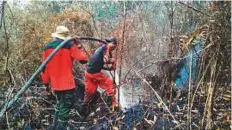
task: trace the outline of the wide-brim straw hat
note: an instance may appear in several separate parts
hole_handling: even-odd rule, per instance
[[[63,40],[71,37],[69,36],[70,32],[68,28],[64,26],[57,26],[56,28],[56,32],[52,33],[52,37],[55,38],[63,39]]]

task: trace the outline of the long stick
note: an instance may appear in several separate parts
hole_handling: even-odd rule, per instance
[[[120,60],[119,75],[119,84],[121,84],[120,80],[121,82],[122,69],[122,65],[121,65],[123,62],[123,58],[122,60],[123,56],[123,51],[125,42],[125,38],[126,24],[127,10],[126,5],[126,1],[124,1],[123,4],[124,8],[123,6],[124,12],[124,16],[123,14],[124,19],[123,24],[122,36],[122,40],[121,51],[120,49],[121,53],[120,56]],[[118,92],[118,104],[120,100],[120,96],[119,91],[120,93],[119,89],[120,91],[120,87],[119,85]]]
[[[1,28],[3,23],[4,17],[4,11],[5,7],[4,9],[6,2],[7,1],[2,1],[2,3],[1,7],[2,5],[1,10],[1,15],[0,26],[0,30]]]
[[[191,106],[190,104],[191,100],[190,102],[191,98],[191,88],[192,84],[191,86],[192,78],[192,59],[193,57],[191,52],[190,56],[189,67],[189,81],[188,96],[188,103],[187,118],[187,126],[188,130],[191,130],[192,129],[191,124],[191,108],[190,110]]]
[[[137,76],[141,79],[142,79],[142,81],[148,85],[154,93],[158,100],[163,106],[164,110],[165,108],[166,110],[170,115],[174,121],[175,124],[179,124],[179,122],[178,122],[170,111],[166,104],[164,103],[162,99],[159,95],[154,89],[148,82],[148,81],[141,76],[137,71],[136,72],[133,66],[132,72],[133,70]]]

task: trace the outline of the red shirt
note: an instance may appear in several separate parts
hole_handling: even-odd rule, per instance
[[[44,84],[50,83],[51,89],[56,91],[69,90],[75,88],[75,83],[72,69],[73,67],[73,59],[74,59],[82,63],[87,63],[88,59],[88,57],[86,53],[81,49],[77,48],[79,47],[71,41],[62,47],[54,56],[48,63],[45,67],[41,75],[42,79]],[[44,49],[43,56],[43,61],[46,60],[46,59],[49,55],[63,40],[59,39],[57,39],[47,44]]]

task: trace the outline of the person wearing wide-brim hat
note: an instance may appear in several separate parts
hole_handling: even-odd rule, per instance
[[[64,40],[68,38],[70,38],[70,32],[68,28],[64,26],[58,26],[57,25],[56,30],[53,34],[52,32],[52,37],[55,38],[63,39]]]
[[[56,110],[54,118],[54,123],[53,128],[55,129],[62,130],[66,130],[67,128],[68,121],[69,117],[69,113],[74,104],[75,98],[75,90],[76,86],[75,83],[72,69],[73,67],[73,61],[74,59],[82,63],[87,63],[88,59],[88,57],[86,53],[77,46],[77,44],[74,44],[74,41],[70,41],[64,45],[54,56],[45,67],[41,75],[41,77],[45,86],[50,88],[55,94],[57,98]],[[43,61],[52,53],[54,49],[66,39],[69,38],[70,32],[68,28],[64,26],[56,26],[56,31],[52,34],[53,40],[44,47],[43,56]]]

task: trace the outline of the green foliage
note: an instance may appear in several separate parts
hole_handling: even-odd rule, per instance
[[[114,3],[116,2],[106,1],[104,2],[96,3],[93,10],[95,12],[96,18],[97,20],[101,20],[106,19],[114,20],[116,15],[117,15],[117,4]]]

